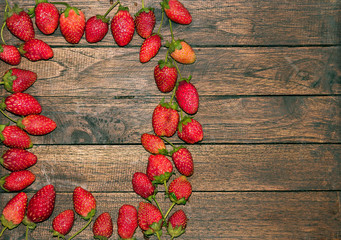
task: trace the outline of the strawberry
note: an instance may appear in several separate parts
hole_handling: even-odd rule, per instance
[[[152,35],[154,27],[155,27],[156,20],[154,12],[154,8],[146,8],[142,7],[135,15],[135,19],[134,20],[136,28],[136,30],[139,36],[140,36],[143,38],[147,38]]]
[[[27,197],[26,193],[22,192],[21,192],[16,195],[7,203],[2,212],[2,215],[0,216],[0,220],[2,224],[5,228],[12,229],[16,227],[21,223],[24,218],[27,204]]]
[[[154,34],[145,39],[141,47],[139,56],[140,60],[141,63],[145,63],[147,62],[157,54],[161,46],[161,38],[159,34]]]
[[[19,92],[6,97],[0,105],[0,109],[5,109],[10,112],[17,115],[25,116],[33,114],[40,114],[42,110],[40,103],[31,95],[27,93],[23,93]]]
[[[125,204],[120,207],[117,220],[117,228],[118,234],[121,238],[122,239],[130,239],[132,240],[133,236],[138,225],[137,220],[137,211],[135,207],[131,205]]]
[[[117,45],[122,47],[128,45],[132,39],[135,31],[135,26],[133,17],[130,15],[128,7],[124,7],[120,5],[118,10],[114,17],[113,18],[111,24],[111,31],[114,39],[117,44]]]
[[[161,101],[161,103],[157,105],[153,112],[152,120],[152,124],[155,134],[159,136],[164,136],[169,137],[173,136],[176,131],[179,121],[179,115],[176,109],[177,107],[176,105],[172,105],[167,103],[163,103],[163,101]]]
[[[187,113],[192,115],[196,113],[198,109],[199,105],[199,96],[197,90],[193,84],[189,82],[191,78],[184,80],[180,81],[176,91],[176,99],[178,103],[179,107]]]
[[[97,218],[94,223],[92,231],[93,231],[94,237],[95,239],[106,240],[112,235],[113,231],[113,224],[112,219],[109,213],[107,212],[105,212],[100,215]]]
[[[18,120],[17,125],[28,133],[32,135],[44,135],[49,133],[53,131],[56,127],[56,123],[51,119],[45,116],[41,115],[28,115]]]
[[[19,51],[15,46],[11,45],[0,44],[0,59],[8,64],[12,65],[16,65],[20,64],[21,60],[21,56]]]
[[[55,5],[51,3],[48,3],[47,0],[39,0],[37,5],[36,5],[34,9],[35,21],[36,25],[40,31],[44,34],[49,35],[53,33],[54,33],[58,26],[59,22],[59,12]]]
[[[173,180],[170,184],[168,190],[169,196],[172,202],[176,203],[177,204],[186,204],[192,192],[192,187],[190,183],[185,176],[181,176]]]
[[[37,78],[37,74],[31,71],[17,68],[12,68],[8,70],[7,70],[3,76],[4,77],[2,77],[5,89],[9,92],[13,93],[22,92],[26,90],[32,85],[34,84]]]
[[[165,62],[164,60],[160,60],[157,65],[154,69],[154,76],[155,82],[158,88],[161,92],[165,93],[169,92],[173,90],[176,84],[177,78],[178,76],[176,67],[169,61]]]
[[[90,192],[86,190],[81,187],[77,187],[74,189],[73,196],[73,200],[74,208],[77,214],[79,214],[83,219],[88,220],[92,218],[95,215],[96,211],[96,201],[94,197]]]
[[[163,222],[163,218],[161,213],[159,209],[155,206],[153,204],[144,202],[140,202],[139,204],[138,215],[138,224],[139,226],[142,230],[144,234],[148,236],[149,235],[156,234],[160,236]]]
[[[33,27],[33,23],[29,15],[23,9],[19,8],[17,4],[15,4],[13,8],[9,8],[9,11],[5,12],[6,25],[8,29],[12,34],[18,38],[23,41],[29,41],[29,40],[34,38],[35,36],[34,28]]]
[[[183,147],[178,147],[180,148],[176,148],[172,154],[172,159],[175,165],[175,166],[179,172],[179,173],[188,177],[192,175],[194,171],[194,165],[192,156],[190,152],[187,148]]]
[[[13,172],[8,175],[3,176],[0,180],[0,184],[1,188],[8,192],[20,191],[24,189],[30,185],[35,181],[35,175],[31,172],[28,170],[23,170],[21,171]]]
[[[192,17],[188,10],[186,9],[182,3],[177,0],[163,0],[161,3],[161,5],[166,14],[168,18],[177,23],[182,24],[190,24],[192,21]]]
[[[188,143],[193,144],[198,142],[202,140],[203,138],[203,131],[202,127],[200,123],[194,119],[190,118],[191,117],[186,116],[179,124],[178,132],[177,133],[179,138],[185,142]]]
[[[187,223],[188,220],[186,215],[184,211],[181,209],[173,213],[171,217],[168,220],[168,226],[167,230],[172,239],[178,237],[184,233]]]
[[[137,172],[133,174],[132,182],[133,190],[139,195],[144,198],[147,199],[152,200],[150,199],[154,194],[155,188],[150,180],[147,175],[141,172]]]
[[[72,7],[67,4],[64,4],[67,6],[65,10],[60,16],[59,20],[60,22],[60,30],[66,41],[72,44],[76,44],[79,43],[83,35],[85,30],[85,26],[86,22],[84,13],[80,10],[74,7]]]
[[[19,52],[24,56],[31,61],[47,60],[53,57],[54,53],[52,49],[48,44],[41,40],[37,39],[32,39],[22,44],[19,48]]]
[[[157,154],[164,153],[166,150],[165,144],[162,139],[158,136],[146,133],[143,133],[141,137],[141,142],[143,146],[146,150],[152,154]]]
[[[104,17],[100,15],[97,15],[90,18],[86,21],[85,30],[85,35],[87,42],[92,43],[96,43],[102,40],[106,35],[108,31],[109,27],[109,19]]]
[[[52,224],[53,230],[50,231],[53,233],[53,236],[60,237],[64,239],[65,239],[65,235],[69,233],[73,226],[75,216],[73,210],[69,209],[58,214],[53,220]]]
[[[23,149],[30,148],[34,145],[33,144],[28,134],[18,127],[16,126],[12,126],[0,125],[0,139],[3,143],[5,145],[11,148],[16,148]]]
[[[37,156],[34,154],[26,150],[22,149],[14,148],[10,148],[12,149],[9,149],[4,153],[0,159],[0,164],[4,167],[10,171],[19,171],[24,170],[36,164],[37,160]]]
[[[174,39],[171,43],[167,43],[165,47],[169,47],[169,51],[171,55],[172,58],[178,62],[184,64],[191,64],[195,62],[196,60],[196,55],[194,51],[190,45],[186,42],[183,40],[178,40],[174,41]]]
[[[168,181],[168,180],[173,173],[173,166],[170,160],[163,155],[159,154],[157,155],[150,155],[148,159],[148,163],[146,172],[149,179],[154,183],[159,184],[163,184]]]

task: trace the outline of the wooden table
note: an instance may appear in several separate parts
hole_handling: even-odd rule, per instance
[[[340,144],[341,16],[341,0],[270,1],[181,0],[194,17],[191,25],[173,24],[175,37],[187,40],[197,53],[197,60],[193,65],[180,65],[181,73],[185,76],[193,75],[192,82],[197,88],[200,96],[200,106],[195,118],[203,124],[205,138],[200,144],[187,145],[195,160],[195,174],[189,179],[193,187],[193,193],[188,204],[174,208],[184,210],[189,218],[187,232],[179,239],[341,239],[341,153]],[[50,232],[52,219],[63,210],[72,207],[72,192],[77,185],[92,192],[97,200],[97,215],[108,210],[116,223],[118,208],[125,203],[137,206],[142,199],[132,191],[131,180],[134,171],[145,171],[148,155],[140,143],[140,135],[146,132],[152,133],[151,119],[153,110],[161,99],[171,95],[159,93],[154,82],[153,70],[159,60],[164,58],[167,49],[163,47],[156,58],[145,64],[139,62],[139,50],[143,40],[135,33],[133,40],[127,47],[117,47],[110,32],[101,43],[89,44],[84,37],[78,45],[67,44],[58,29],[52,36],[45,36],[37,30],[37,37],[51,45],[55,55],[50,61],[31,62],[24,58],[18,67],[38,72],[38,80],[27,92],[36,97],[43,107],[43,114],[55,120],[58,126],[54,132],[45,136],[33,137],[34,146],[30,151],[38,156],[38,163],[30,169],[36,176],[36,182],[25,190],[30,197],[43,186],[53,183],[57,192],[54,214],[29,234],[30,239],[53,239]],[[104,14],[110,5],[109,0],[78,1],[74,0],[70,4],[83,10],[87,18],[97,14]],[[25,227],[21,224],[17,229],[5,232],[3,239],[24,239]],[[0,210],[16,194],[0,191]],[[122,1],[134,15],[141,7],[140,1]],[[145,5],[155,7],[158,28],[161,17],[159,1],[145,1]],[[19,40],[5,30],[5,41],[10,44],[20,44]],[[164,21],[161,32],[165,41],[170,39],[168,22]],[[74,239],[92,239],[91,226]],[[16,0],[18,4],[26,9],[34,6],[34,0]],[[169,200],[164,200],[162,192],[157,195],[164,212],[170,204]],[[74,227],[69,236],[84,225],[85,221],[77,217]],[[11,67],[1,61],[0,69],[2,73]],[[170,139],[177,145],[184,144],[176,136]],[[1,20],[3,20],[4,1],[0,1]],[[117,228],[115,224],[112,239],[117,239]],[[142,239],[142,233],[138,228],[136,238]],[[7,170],[0,168],[1,176],[7,174]],[[1,88],[2,96],[10,95]],[[1,124],[8,120],[1,116]]]

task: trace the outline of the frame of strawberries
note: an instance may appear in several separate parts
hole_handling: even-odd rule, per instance
[[[186,203],[192,193],[192,187],[188,179],[194,172],[193,158],[187,147],[174,145],[167,139],[176,134],[184,143],[193,144],[203,140],[203,130],[201,124],[193,118],[199,108],[199,95],[194,85],[190,82],[191,76],[187,78],[182,77],[177,64],[193,64],[196,60],[196,55],[191,46],[184,40],[173,38],[172,22],[189,25],[192,21],[191,15],[185,6],[178,0],[161,0],[162,19],[157,32],[154,31],[156,21],[153,7],[145,7],[142,0],[142,8],[132,17],[128,8],[122,5],[120,1],[114,2],[105,14],[90,17],[87,21],[82,11],[64,2],[49,2],[45,0],[35,0],[35,6],[26,12],[17,5],[11,6],[7,0],[4,15],[5,20],[1,29],[0,59],[8,64],[15,66],[20,64],[22,56],[31,61],[47,60],[53,57],[53,49],[45,42],[36,38],[32,19],[34,18],[37,28],[44,34],[49,35],[54,33],[58,27],[67,42],[71,44],[78,44],[84,34],[87,42],[94,43],[101,41],[110,30],[117,45],[123,47],[129,44],[135,32],[144,40],[139,53],[139,61],[144,64],[157,55],[162,45],[161,27],[166,14],[172,39],[164,45],[168,49],[165,58],[159,61],[154,70],[154,78],[158,89],[163,93],[172,93],[169,101],[161,100],[154,110],[152,117],[153,134],[145,133],[141,135],[141,144],[150,154],[145,174],[137,171],[132,178],[132,186],[134,191],[146,201],[140,201],[138,209],[131,205],[126,204],[120,207],[117,222],[117,232],[120,239],[133,239],[138,226],[146,237],[154,235],[160,240],[164,227],[172,240],[184,234],[188,219],[184,211],[180,209],[169,216],[174,206]],[[1,84],[11,95],[3,99],[0,108],[1,113],[15,124],[0,125],[0,140],[9,148],[2,156],[0,162],[10,173],[0,179],[0,187],[9,192],[19,192],[5,205],[0,218],[3,228],[0,233],[0,238],[6,229],[12,230],[22,223],[27,226],[26,239],[29,235],[29,229],[34,230],[38,223],[48,219],[54,211],[56,193],[53,185],[47,185],[37,191],[29,201],[25,192],[20,192],[35,182],[35,175],[27,169],[37,162],[37,156],[26,150],[34,145],[28,135],[44,135],[53,131],[57,126],[53,120],[41,114],[42,108],[39,102],[32,96],[24,91],[34,84],[38,74],[28,70],[13,67],[4,73]],[[89,226],[96,214],[96,200],[90,192],[80,187],[75,187],[73,194],[74,210],[68,209],[58,214],[52,221],[52,235],[63,239],[71,230],[75,220],[75,212],[88,223],[67,239],[72,239]],[[95,239],[109,239],[113,233],[113,223],[109,212],[104,212],[97,217],[92,228]],[[156,197],[158,184],[164,186],[166,196],[171,203],[167,212],[163,213]],[[4,43],[3,34],[5,26],[15,36],[24,42],[18,47]],[[169,181],[174,174],[173,163],[181,176]],[[111,20],[107,15],[118,5],[117,11]],[[20,117],[17,121],[10,117],[7,112]],[[57,5],[64,5],[64,11],[58,10]],[[165,143],[173,149],[168,150]]]

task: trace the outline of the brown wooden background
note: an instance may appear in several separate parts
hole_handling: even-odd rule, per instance
[[[197,61],[192,65],[179,67],[183,76],[193,75],[192,83],[197,87],[200,97],[200,108],[195,118],[203,124],[205,136],[202,143],[188,146],[194,157],[195,173],[190,179],[193,186],[193,193],[187,205],[175,209],[183,208],[189,217],[187,232],[179,239],[341,239],[341,150],[340,146],[341,42],[341,0],[264,1],[220,0],[181,0],[193,15],[193,23],[187,26],[173,24],[176,38],[185,38],[194,48],[197,54]],[[27,91],[41,102],[43,114],[57,121],[58,128],[52,133],[43,137],[32,137],[35,144],[31,151],[38,156],[38,163],[30,169],[38,176],[36,182],[25,190],[30,197],[45,184],[54,184],[57,190],[56,207],[50,219],[40,224],[30,235],[30,239],[52,239],[50,232],[53,217],[67,208],[72,208],[72,190],[80,185],[95,194],[98,205],[97,215],[108,210],[115,223],[119,207],[125,203],[137,205],[142,199],[132,191],[131,178],[135,171],[145,171],[148,154],[139,143],[141,134],[152,131],[151,121],[152,111],[164,95],[157,90],[153,77],[153,70],[158,60],[164,58],[166,49],[162,48],[157,57],[143,65],[138,60],[139,48],[143,41],[136,33],[131,43],[122,49],[116,45],[110,32],[101,43],[89,44],[84,37],[78,45],[67,44],[58,29],[52,36],[46,36],[37,31],[37,37],[52,45],[55,55],[52,60],[32,63],[24,59],[18,67],[38,72],[38,81]],[[87,18],[97,14],[102,14],[110,7],[109,0],[68,1],[83,10]],[[25,229],[22,225],[15,230],[5,232],[3,239],[24,239]],[[134,15],[141,6],[140,1],[122,1]],[[145,5],[155,7],[158,27],[161,17],[159,1],[145,1]],[[33,0],[9,0],[10,4],[16,2],[26,9],[35,5]],[[0,210],[14,194],[0,191]],[[5,29],[5,41],[10,44],[20,44],[19,40],[12,36]],[[74,239],[92,239],[90,227]],[[166,20],[161,32],[165,40],[171,40]],[[84,225],[85,221],[77,218],[71,234]],[[169,201],[164,200],[161,193],[158,197],[164,210],[168,209]],[[4,72],[11,67],[1,62],[0,72]],[[178,145],[183,143],[174,136],[172,141]],[[1,21],[5,1],[1,0]],[[8,172],[0,167],[0,174],[4,176]],[[141,231],[137,230],[137,239],[142,239]],[[117,239],[116,225],[112,239]],[[1,115],[0,124],[8,121]],[[2,89],[2,96],[9,95]]]

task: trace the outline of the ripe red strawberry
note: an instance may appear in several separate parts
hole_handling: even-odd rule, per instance
[[[10,112],[17,115],[25,116],[33,114],[40,114],[42,110],[40,103],[31,95],[27,93],[23,93],[19,92],[11,95],[7,97],[6,98],[0,105],[0,109],[5,109]]]
[[[86,21],[85,30],[85,35],[87,42],[92,43],[96,43],[102,40],[106,35],[108,31],[109,27],[109,19],[105,17],[100,15],[97,15],[90,18]]]
[[[144,202],[140,202],[138,212],[138,224],[139,226],[142,230],[145,235],[160,234],[163,222],[163,218],[161,213],[159,209],[155,206],[153,204]]]
[[[2,79],[3,79],[4,87],[7,91],[13,93],[22,92],[26,90],[32,85],[33,85],[37,78],[37,74],[31,71],[17,68],[12,68],[8,70],[7,70],[3,76]]]
[[[187,148],[183,147],[180,147],[176,149],[175,150],[172,154],[172,159],[175,165],[175,166],[179,172],[179,173],[188,177],[192,175],[194,172],[194,165],[192,156],[190,152]]]
[[[12,229],[16,227],[21,223],[24,218],[27,204],[27,197],[26,193],[22,192],[21,192],[16,195],[7,203],[2,212],[2,215],[0,216],[0,220],[2,224],[5,228]]]
[[[22,44],[19,48],[19,52],[24,56],[31,61],[47,60],[53,57],[54,55],[52,48],[46,43],[44,41],[37,39],[32,39]]]
[[[199,96],[197,90],[193,84],[189,82],[190,79],[186,80],[184,80],[180,82],[177,88],[176,93],[176,99],[180,108],[186,112],[188,114],[194,114],[197,112],[199,105]]]
[[[94,223],[92,231],[93,231],[94,237],[96,239],[107,240],[112,235],[113,231],[113,224],[112,219],[109,213],[107,212],[105,212],[100,215],[97,218]]]
[[[160,35],[156,34],[154,34],[149,37],[145,39],[141,47],[140,52],[139,58],[141,63],[145,63],[147,62],[157,54],[161,46],[161,39]]]
[[[152,35],[155,25],[156,21],[154,12],[154,8],[142,8],[135,14],[135,18],[134,20],[136,28],[137,33],[143,38],[147,38]]]
[[[173,41],[165,46],[169,47],[169,52],[171,53],[171,57],[178,62],[184,64],[191,64],[195,62],[196,60],[196,55],[194,51],[190,45],[186,42],[182,40],[175,40],[177,41]]]
[[[15,46],[11,45],[0,44],[0,59],[8,64],[12,65],[16,65],[20,64],[21,60],[21,56],[19,51]]]
[[[143,133],[141,137],[141,142],[143,146],[146,150],[152,154],[161,154],[166,151],[166,147],[165,144],[162,139],[158,136],[146,133]]]
[[[26,150],[22,149],[14,148],[10,148],[12,149],[9,149],[4,153],[0,159],[0,164],[4,167],[10,171],[19,171],[24,170],[36,164],[37,160],[37,156],[34,154]]]
[[[159,154],[157,155],[150,155],[148,159],[147,171],[146,172],[148,177],[153,183],[160,184],[164,184],[164,182],[167,182],[170,177],[173,173],[173,166],[170,160],[163,155]]]
[[[169,196],[172,202],[176,203],[177,204],[186,204],[186,203],[190,196],[192,192],[192,187],[190,183],[185,176],[181,176],[173,180],[170,184],[168,190]]]
[[[161,92],[165,93],[169,92],[173,90],[176,84],[177,78],[178,76],[176,67],[169,61],[165,62],[164,60],[160,60],[154,70],[154,77],[156,84],[158,88]]]
[[[135,172],[132,179],[132,183],[133,189],[137,194],[146,199],[149,199],[154,194],[155,188],[150,180],[147,175],[141,172]]]
[[[35,175],[31,172],[28,170],[23,170],[21,171],[13,172],[8,175],[3,176],[0,180],[0,184],[1,188],[8,192],[11,192],[20,191],[31,185],[35,180]]]
[[[28,115],[18,120],[17,125],[28,133],[32,135],[44,135],[49,133],[53,131],[56,127],[57,126],[55,122],[51,119],[45,116],[41,115]]]
[[[16,148],[23,149],[30,148],[34,145],[33,144],[28,134],[18,127],[13,125],[13,126],[0,125],[0,139],[3,143],[5,145],[11,148]]]
[[[113,18],[111,24],[111,31],[114,39],[117,44],[117,45],[122,47],[127,45],[128,44],[129,44],[133,37],[135,29],[134,19],[132,17],[129,12],[129,9],[120,5],[118,10],[114,17]]]
[[[47,0],[39,0],[37,5],[36,5],[34,9],[35,21],[36,25],[41,32],[47,35],[54,33],[58,26],[59,22],[59,12],[55,5],[47,2]]]
[[[182,3],[177,0],[163,0],[161,4],[162,7],[166,14],[168,18],[177,23],[182,24],[190,24],[192,21],[192,17],[188,10],[184,6]]]
[[[64,12],[60,15],[60,30],[66,41],[72,44],[78,44],[81,39],[84,33],[85,29],[86,20],[83,12],[80,10],[74,7],[72,7],[67,4],[66,3],[67,7]]]
[[[118,234],[121,238],[122,239],[132,239],[136,229],[138,225],[137,220],[137,211],[135,207],[131,205],[126,204],[122,206],[121,206],[119,210],[117,221],[117,228]]]
[[[53,236],[58,237],[60,237],[64,239],[66,234],[68,234],[72,228],[74,223],[74,220],[75,216],[73,210],[69,209],[58,214],[53,220],[52,224],[53,230],[51,230],[53,234]]]
[[[73,196],[73,200],[74,208],[77,214],[79,214],[83,219],[88,220],[94,216],[96,212],[96,201],[94,197],[90,192],[86,190],[81,187],[77,187],[74,189]]]
[[[154,110],[153,113],[152,120],[152,124],[155,134],[159,136],[164,136],[169,137],[173,136],[176,131],[179,121],[179,115],[176,109],[178,107],[177,106],[161,102]]]
[[[187,143],[193,144],[198,142],[202,140],[203,138],[203,130],[201,124],[197,121],[196,120],[189,117],[185,117],[179,124],[179,128],[177,133],[179,138]]]
[[[23,9],[19,8],[17,4],[15,4],[13,8],[10,8],[8,12],[5,12],[6,25],[8,29],[13,35],[17,37],[21,40],[23,41],[27,41],[34,38],[35,36],[34,28],[33,27],[33,23],[29,15]]]
[[[187,223],[188,220],[185,212],[181,209],[173,213],[171,217],[168,220],[168,226],[167,230],[171,237],[174,238],[178,237],[184,233]]]

